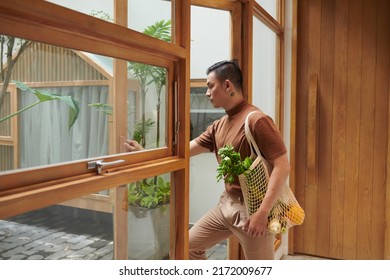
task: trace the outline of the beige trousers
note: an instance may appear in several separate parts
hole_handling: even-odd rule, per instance
[[[232,236],[236,236],[242,247],[246,260],[274,259],[274,244],[275,236],[272,234],[268,234],[258,237],[251,237],[241,229],[247,220],[247,215],[244,204],[240,199],[231,197],[224,191],[220,198],[218,205],[207,213],[190,229],[189,236],[189,258],[195,260],[202,260],[206,259],[205,251],[220,242]]]

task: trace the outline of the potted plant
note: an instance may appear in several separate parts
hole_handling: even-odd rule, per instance
[[[128,252],[129,258],[138,259],[166,259],[169,255],[170,237],[170,184],[165,175],[161,175],[135,182],[128,185],[128,195],[127,200],[129,212],[128,217]],[[147,65],[134,62],[129,64],[128,68],[139,81],[141,90],[141,121],[137,125],[132,137],[144,147],[146,146],[146,135],[150,132],[152,127],[156,123],[156,147],[160,147],[160,110],[162,101],[161,94],[167,80],[165,68]],[[169,42],[171,39],[171,20],[165,21],[163,20],[145,28],[144,33],[153,37]],[[154,85],[156,90],[156,104],[157,120],[155,122],[145,116],[146,97],[150,83]]]
[[[161,175],[128,184],[127,204],[128,208],[128,254],[130,259],[165,259],[169,257],[170,238],[169,240],[170,232],[169,228],[170,222],[170,183],[165,177],[165,175]],[[138,141],[149,131],[154,122],[149,120],[143,125],[139,124],[133,136],[134,139]]]

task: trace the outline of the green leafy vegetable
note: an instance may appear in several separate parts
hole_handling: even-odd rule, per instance
[[[224,147],[219,149],[218,154],[221,157],[221,161],[217,169],[217,181],[224,179],[226,183],[231,183],[234,181],[234,177],[239,175],[243,173],[248,170],[252,163],[253,162],[251,158],[247,156],[242,162],[240,153],[234,151],[233,146],[227,145]]]

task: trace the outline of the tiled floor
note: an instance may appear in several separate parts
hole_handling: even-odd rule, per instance
[[[227,258],[227,243],[228,242],[224,241],[207,250],[206,255],[208,260],[226,260]]]
[[[207,256],[208,260],[223,260],[227,259],[227,245],[226,241],[216,245],[208,250],[207,252]],[[327,260],[324,258],[314,256],[298,254],[293,254],[295,255],[286,255],[281,258],[281,260]]]
[[[6,221],[0,219],[0,259],[109,259],[113,259],[113,247],[112,224],[108,223],[104,219],[96,220],[92,223],[86,223],[79,219],[70,217],[60,217],[57,215],[47,215],[46,212],[39,211],[19,216]],[[207,250],[206,255],[209,260],[223,260],[227,259],[227,241],[224,241]],[[316,257],[300,255],[293,255],[289,256],[284,256],[281,260],[322,259]]]

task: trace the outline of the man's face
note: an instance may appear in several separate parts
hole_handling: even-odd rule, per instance
[[[207,77],[207,90],[206,95],[215,108],[217,108],[224,107],[226,96],[226,94],[225,83],[221,83],[215,76],[215,72],[210,72]]]

